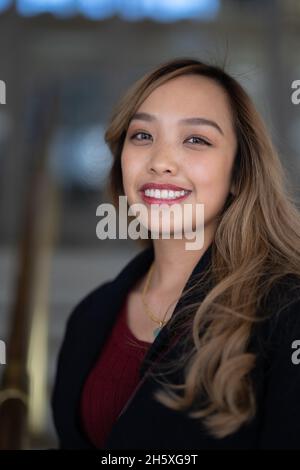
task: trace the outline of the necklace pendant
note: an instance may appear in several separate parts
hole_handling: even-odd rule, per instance
[[[154,337],[157,337],[160,332],[161,328],[162,327],[157,327],[159,328],[155,328],[153,331],[153,333]]]

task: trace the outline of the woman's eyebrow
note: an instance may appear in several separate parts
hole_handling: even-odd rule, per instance
[[[181,119],[177,122],[184,124],[195,125],[208,125],[213,127],[216,129],[224,136],[224,133],[220,126],[214,121],[206,118],[200,117],[190,117],[192,118],[187,118]],[[130,120],[130,122],[133,120],[141,120],[149,122],[157,121],[157,118],[155,116],[148,113],[143,112],[139,112],[134,114]]]

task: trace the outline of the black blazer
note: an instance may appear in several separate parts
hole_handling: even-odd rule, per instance
[[[174,358],[181,348],[176,346],[166,349],[168,342],[167,324],[156,338],[147,352],[140,369],[140,382],[114,425],[105,445],[105,449],[167,449],[171,450],[210,449],[300,448],[300,365],[292,363],[292,354],[296,352],[292,347],[293,340],[300,340],[300,300],[296,298],[295,282],[289,278],[288,282],[281,283],[273,292],[266,307],[274,310],[272,318],[255,326],[248,349],[257,353],[256,365],[251,373],[257,399],[257,413],[251,422],[226,438],[218,439],[210,436],[198,420],[190,418],[186,414],[168,409],[153,398],[154,389],[161,388],[153,378],[147,376],[150,360],[159,360],[165,353],[167,358]],[[115,279],[105,282],[86,296],[73,310],[68,320],[62,345],[58,356],[57,371],[51,401],[54,421],[58,436],[60,449],[95,449],[83,431],[79,413],[79,404],[84,383],[114,325],[125,295],[139,278],[146,273],[154,257],[153,246],[137,254],[121,271]],[[211,244],[195,267],[185,287],[189,287],[194,275],[201,275],[211,261]],[[289,302],[289,306],[280,311],[283,299]],[[177,303],[174,314],[184,301],[184,295]],[[204,298],[207,292],[197,293],[197,300]],[[183,379],[173,376],[174,381]]]

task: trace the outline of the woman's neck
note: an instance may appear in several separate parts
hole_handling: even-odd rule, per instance
[[[202,249],[192,250],[187,250],[185,244],[186,240],[182,239],[153,239],[154,251],[154,265],[148,292],[172,292],[184,287],[194,268],[201,258],[213,240],[214,232],[210,234],[207,229],[204,234],[204,243]]]

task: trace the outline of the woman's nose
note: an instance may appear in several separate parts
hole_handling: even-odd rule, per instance
[[[164,151],[156,152],[151,158],[149,162],[149,169],[151,172],[162,173],[166,172],[176,173],[176,172],[178,168],[178,164],[174,155],[171,150],[166,150]]]

